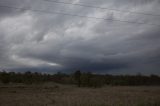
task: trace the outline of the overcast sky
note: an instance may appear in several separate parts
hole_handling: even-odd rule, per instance
[[[119,74],[135,74],[139,73],[146,74],[160,74],[160,0],[55,0],[60,2],[88,5],[98,7],[109,8],[107,9],[102,9],[73,5],[51,2],[40,0],[0,0],[0,70],[4,69],[12,71],[19,71],[23,72],[27,70],[34,71],[54,73],[58,71],[69,72],[79,69],[85,71],[100,73]],[[57,14],[54,13],[66,13],[71,15]],[[101,18],[103,19],[85,18],[87,17]],[[110,9],[123,10],[121,11],[115,11]],[[34,10],[40,10],[44,12],[32,11]],[[19,9],[15,8],[24,8],[27,10]],[[79,16],[86,16],[86,17],[77,17]],[[138,23],[145,23],[143,24],[136,24]],[[132,11],[133,13],[126,11]],[[78,16],[72,16],[77,14]],[[114,21],[119,20],[121,21]],[[134,23],[127,23],[132,22]]]

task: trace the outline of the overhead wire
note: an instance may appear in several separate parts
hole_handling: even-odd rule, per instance
[[[139,12],[129,11],[116,9],[103,7],[100,7],[92,5],[87,5],[83,3],[84,4],[80,3],[76,3],[66,2],[61,1],[49,0],[45,0],[43,1],[49,2],[61,4],[65,4],[70,5],[79,6],[91,8],[101,9],[106,10],[111,10],[121,12],[125,12],[133,14],[138,14],[151,16],[155,16],[160,17],[160,15],[156,14],[154,14]]]
[[[54,11],[50,12],[52,11],[48,11],[36,9],[30,9],[18,7],[9,6],[5,5],[0,5],[0,7],[5,8],[7,8],[19,10],[26,10],[27,12],[27,10],[35,12],[39,12],[43,13],[52,14],[64,15],[68,16],[81,17],[86,18],[99,20],[110,21],[115,21],[125,23],[136,24],[140,24],[151,25],[160,27],[160,25],[154,24],[150,24],[142,22],[138,22],[128,21],[123,20],[111,19],[102,18],[96,17],[87,16],[83,15],[73,14],[60,12]]]

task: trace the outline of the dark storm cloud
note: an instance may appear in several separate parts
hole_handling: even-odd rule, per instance
[[[152,74],[150,73],[160,74],[159,68],[160,64],[160,31],[160,27],[155,25],[160,25],[159,20],[160,17],[151,15],[135,14],[128,12],[124,12],[109,10],[104,10],[79,6],[57,4],[40,0],[0,0],[0,5],[4,5],[9,6],[30,9],[28,10],[23,10],[0,7],[0,68],[3,69],[22,71],[32,70],[33,71],[48,72],[52,73],[59,71],[69,72],[78,69],[86,71],[91,71],[101,73],[134,74],[140,72],[146,74]],[[88,5],[95,5],[99,7],[104,7],[114,9],[132,11],[149,14],[160,14],[159,0],[106,0],[95,1],[91,0],[67,0],[64,2],[81,3]],[[111,20],[117,20],[146,23],[147,24],[125,23],[121,22],[92,19],[80,17],[76,17],[58,14],[53,14],[45,12],[37,12],[31,10],[41,10],[51,12],[59,12],[82,15],[86,16],[103,18]],[[156,24],[154,25],[148,25],[150,24]]]
[[[27,2],[28,0],[21,2],[19,1],[21,0],[0,0],[0,15],[1,13],[0,18],[4,18],[8,16],[15,16],[22,13],[23,12],[25,11],[23,10],[16,10],[9,8],[2,7],[5,6],[13,6],[20,7],[24,7],[28,5]]]

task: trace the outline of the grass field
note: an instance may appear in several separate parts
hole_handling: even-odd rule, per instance
[[[139,87],[117,86],[107,86],[100,88],[79,88],[74,86],[62,85],[55,84],[49,83],[50,84],[36,85],[23,85],[19,84],[15,85],[16,84],[4,85],[0,85],[0,106],[160,106],[160,87],[147,87],[143,86]]]

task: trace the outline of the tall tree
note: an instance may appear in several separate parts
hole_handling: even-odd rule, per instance
[[[78,85],[79,88],[81,85],[81,72],[82,71],[78,70],[74,73],[74,77]]]

